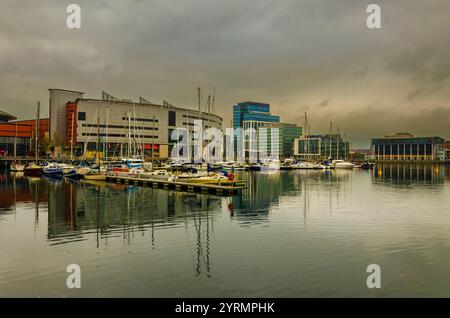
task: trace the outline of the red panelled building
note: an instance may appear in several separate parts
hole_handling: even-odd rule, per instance
[[[34,135],[36,127],[36,120],[31,120],[11,121],[17,118],[4,112],[0,112],[0,156],[14,156],[14,145],[16,145],[16,156],[24,156],[30,154],[30,151],[32,143],[32,139]],[[39,120],[39,137],[41,142],[46,137],[48,137],[49,125],[49,118],[45,118]]]

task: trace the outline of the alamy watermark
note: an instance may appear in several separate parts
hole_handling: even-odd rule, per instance
[[[381,9],[379,5],[377,4],[369,4],[366,9],[366,12],[369,13],[369,14],[366,21],[367,28],[372,29],[377,29],[381,28]]]
[[[77,289],[81,288],[81,269],[79,265],[75,264],[71,264],[67,266],[66,271],[66,272],[71,274],[67,276],[66,283],[67,288],[72,289],[77,288]]]
[[[69,4],[71,5],[67,6],[66,11],[68,13],[70,13],[66,20],[66,24],[69,29],[80,29],[81,27],[81,7],[77,4]]]
[[[248,128],[244,130],[243,128],[226,128],[224,133],[220,129],[212,127],[203,130],[203,125],[202,120],[194,120],[193,134],[188,128],[183,127],[179,127],[173,130],[170,136],[170,140],[175,142],[170,155],[170,159],[182,163],[198,163],[205,162],[209,163],[223,161],[247,162],[252,163],[275,160],[279,160],[280,156],[280,135],[279,128],[271,127]]]
[[[366,8],[366,13],[369,14],[366,20],[366,24],[367,28],[372,29],[381,29],[381,7],[377,4],[369,4]],[[69,15],[66,20],[66,24],[69,29],[81,29],[81,9],[80,5],[76,4],[71,4],[67,6],[66,11]]]
[[[366,282],[366,284],[369,289],[372,289],[377,288],[377,289],[381,288],[381,268],[379,265],[375,264],[371,264],[367,266],[366,272],[371,274],[367,277]]]

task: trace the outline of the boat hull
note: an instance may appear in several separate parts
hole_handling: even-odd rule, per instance
[[[10,169],[10,171],[15,172],[23,172],[25,168],[25,166],[24,165],[16,164],[11,164]]]
[[[43,168],[37,168],[31,167],[33,168],[25,168],[24,171],[24,175],[27,176],[31,176],[38,177],[42,176],[43,172]]]
[[[44,176],[56,179],[62,178],[64,173],[62,169],[53,169],[49,171],[44,169],[43,172],[43,174]]]
[[[106,175],[100,174],[86,174],[88,175],[84,175],[84,179],[86,180],[101,181],[105,181],[106,179]]]
[[[77,173],[76,169],[72,170],[66,173],[64,173],[64,177],[70,179],[75,180],[79,180],[83,178],[83,175]]]

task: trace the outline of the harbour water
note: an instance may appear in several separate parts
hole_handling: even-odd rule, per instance
[[[241,178],[248,179],[248,189],[240,196],[228,197],[105,183],[79,183],[29,178],[6,171],[0,173],[0,297],[315,297],[450,297],[450,167],[431,165],[385,165],[379,170],[292,171],[241,173]],[[381,289],[368,289],[366,268],[369,264],[378,264],[381,268]],[[81,289],[68,289],[66,266],[77,263],[81,268]]]

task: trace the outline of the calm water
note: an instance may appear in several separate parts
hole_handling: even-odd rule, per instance
[[[220,197],[122,185],[57,182],[28,178],[3,171],[0,176],[0,297],[107,297],[325,297],[450,296],[450,170],[442,166],[421,166],[385,165],[381,177],[374,171],[337,171],[331,172],[283,171],[270,174],[243,172],[242,177],[249,180],[249,189],[240,197]],[[380,265],[382,272],[382,289],[370,290],[366,287],[366,266],[373,263]],[[66,266],[75,263],[82,268],[82,289],[69,290],[66,286]]]

